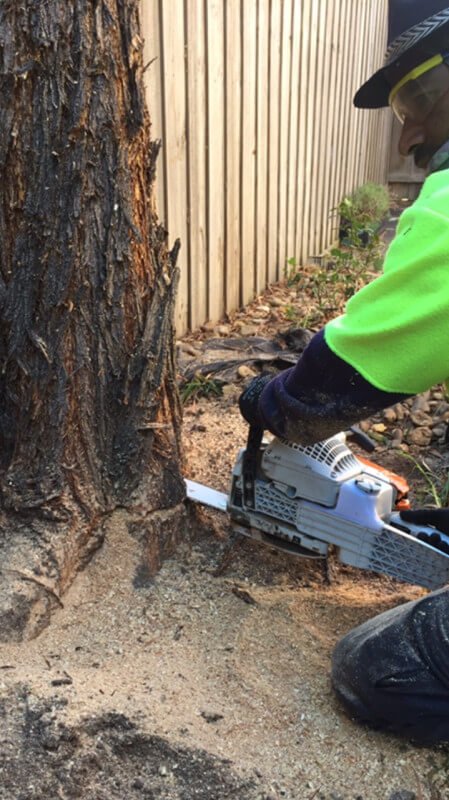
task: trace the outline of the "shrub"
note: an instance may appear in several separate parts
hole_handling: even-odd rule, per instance
[[[390,205],[390,198],[388,190],[385,186],[369,182],[355,190],[351,195],[344,198],[338,208],[342,219],[357,225],[367,225],[370,227],[375,227],[379,225],[385,217],[388,212]]]
[[[388,211],[390,204],[390,197],[386,186],[371,183],[367,183],[355,190],[351,195],[344,198],[338,206],[338,211],[340,215],[340,224],[339,235],[340,243],[352,247],[366,247],[371,243]]]

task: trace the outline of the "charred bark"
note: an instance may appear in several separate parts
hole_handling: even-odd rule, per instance
[[[58,595],[101,538],[101,520],[116,507],[142,506],[147,512],[175,509],[184,496],[179,471],[179,407],[174,379],[172,319],[177,280],[176,257],[178,244],[170,254],[151,199],[158,145],[150,142],[150,126],[143,95],[142,41],[139,34],[138,0],[8,0],[0,4],[0,167],[2,178],[0,186],[0,536],[4,544],[1,623],[8,639],[47,617],[52,600],[48,587]],[[12,590],[8,575],[19,573],[25,579]],[[31,600],[39,599],[41,608],[30,612]]]

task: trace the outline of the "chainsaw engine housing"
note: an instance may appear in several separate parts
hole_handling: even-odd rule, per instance
[[[305,447],[280,439],[262,443],[256,461],[256,467],[250,500],[244,490],[243,479],[245,451],[240,452],[233,470],[228,506],[230,516],[241,532],[253,538],[269,542],[281,541],[298,554],[319,557],[327,556],[329,543],[335,545],[343,563],[384,573],[400,579],[434,589],[449,582],[449,556],[418,538],[424,531],[418,527],[402,523],[395,511],[397,491],[392,481],[379,468],[361,463],[347,446],[344,433],[309,447]]]

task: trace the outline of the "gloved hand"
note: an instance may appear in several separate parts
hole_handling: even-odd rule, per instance
[[[403,521],[413,523],[417,525],[430,525],[434,527],[443,534],[449,535],[449,508],[433,509],[408,510],[400,512],[400,516]]]
[[[239,404],[240,412],[244,418],[251,426],[255,426],[263,428],[265,425],[259,411],[259,399],[265,387],[274,376],[269,374],[263,374],[252,379],[250,383],[239,397]]]

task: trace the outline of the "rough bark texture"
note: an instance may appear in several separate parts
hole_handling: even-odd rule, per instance
[[[0,489],[1,493],[0,532],[3,589],[0,593],[0,638],[15,638],[38,631],[75,572],[101,540],[101,520],[117,506],[142,507],[143,526],[153,530],[150,550],[162,535],[164,510],[172,515],[174,536],[184,489],[179,473],[179,408],[174,380],[172,313],[176,293],[176,249],[167,253],[165,232],[158,223],[151,196],[158,145],[150,143],[150,127],[143,96],[142,42],[139,33],[138,0],[7,0],[0,4],[0,243]]]

